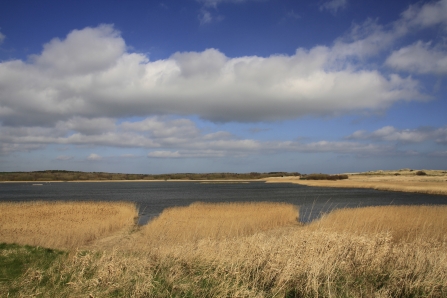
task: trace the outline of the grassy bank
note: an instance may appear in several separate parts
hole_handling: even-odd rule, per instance
[[[438,170],[426,170],[422,171],[410,170],[400,170],[398,171],[381,171],[362,173],[348,174],[348,179],[338,180],[319,180],[301,179],[298,177],[274,177],[264,179],[268,183],[292,183],[310,186],[325,187],[352,188],[367,188],[379,190],[434,194],[447,195],[447,172]],[[420,172],[427,173],[424,175],[417,174]]]
[[[291,205],[262,203],[258,204],[194,204],[188,207],[167,210],[154,221],[146,226],[127,234],[110,246],[100,240],[82,250],[71,249],[66,255],[49,252],[50,265],[34,264],[25,265],[13,279],[0,280],[0,293],[5,296],[9,292],[11,297],[27,296],[50,297],[185,297],[445,297],[447,293],[447,259],[446,226],[447,207],[432,206],[372,207],[336,211],[311,224],[303,225],[296,224],[297,210]],[[0,248],[0,256],[21,258],[22,246],[10,247]]]

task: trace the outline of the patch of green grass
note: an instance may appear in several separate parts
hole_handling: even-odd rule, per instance
[[[7,289],[10,294],[18,292],[20,290],[13,286],[13,281],[23,275],[27,270],[31,268],[44,271],[49,268],[54,261],[60,257],[65,256],[66,252],[46,248],[23,245],[0,243],[0,289]]]

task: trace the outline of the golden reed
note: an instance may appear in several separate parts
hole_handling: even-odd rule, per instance
[[[72,248],[84,245],[97,239],[111,234],[125,227],[132,227],[137,216],[138,212],[134,204],[126,202],[23,202],[21,203],[0,203],[0,242],[14,243],[57,248]]]

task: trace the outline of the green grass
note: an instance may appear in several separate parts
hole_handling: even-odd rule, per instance
[[[66,253],[62,251],[39,247],[25,246],[13,244],[0,243],[0,296],[5,295],[13,296],[19,293],[20,288],[14,285],[14,281],[19,278],[30,269],[39,270],[43,271],[49,268],[55,260],[66,255]],[[40,282],[45,282],[45,279]]]

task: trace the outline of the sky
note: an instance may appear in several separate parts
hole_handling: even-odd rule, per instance
[[[283,171],[306,173],[337,173],[408,168],[419,169],[447,169],[447,0],[430,1],[336,0],[128,0],[57,1],[53,0],[2,0],[0,4],[0,172],[51,170],[134,173],[272,172]]]

